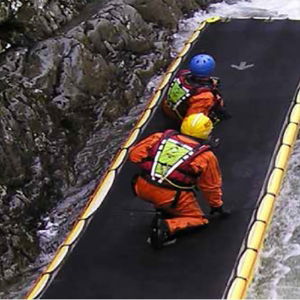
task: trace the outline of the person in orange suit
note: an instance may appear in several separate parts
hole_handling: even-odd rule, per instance
[[[135,194],[140,198],[153,204],[156,209],[164,214],[164,218],[157,213],[153,221],[152,228],[149,240],[153,248],[158,249],[169,243],[174,242],[174,235],[181,230],[202,226],[208,224],[208,220],[201,209],[197,201],[194,189],[196,188],[200,189],[211,208],[211,214],[217,213],[223,215],[228,213],[223,209],[222,190],[222,181],[221,174],[217,158],[212,151],[211,146],[206,142],[213,127],[211,120],[201,112],[200,114],[193,114],[184,119],[181,126],[181,134],[173,130],[167,130],[163,132],[154,133],[139,142],[130,149],[129,154],[129,160],[139,166],[142,170],[141,174],[136,176],[133,185]]]
[[[202,113],[209,117],[213,122],[215,124],[223,120],[229,119],[231,116],[225,108],[224,102],[218,88],[219,82],[219,78],[211,76],[214,71],[216,63],[213,57],[207,54],[197,54],[190,60],[188,69],[180,70],[171,83],[166,96],[162,103],[162,108],[164,112],[168,117],[181,121],[185,117],[197,113]]]

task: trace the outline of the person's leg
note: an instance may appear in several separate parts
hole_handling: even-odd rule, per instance
[[[208,219],[204,215],[193,192],[182,191],[177,204],[175,208],[169,208],[168,211],[172,213],[173,217],[165,219],[165,220],[168,225],[171,235],[178,231],[189,228],[197,227],[203,225],[208,224]]]
[[[169,213],[171,217],[164,219],[168,226],[171,234],[175,233],[176,231],[191,227],[194,227],[206,224],[209,222],[205,217],[198,203],[194,193],[190,191],[181,191],[179,199],[175,207],[173,209],[172,206],[177,192],[175,191],[159,187],[148,182],[144,178],[139,177],[136,182],[135,187],[136,194],[142,199],[146,201],[150,202],[154,205],[156,209],[161,209]]]
[[[168,244],[176,242],[176,240],[170,236],[170,229],[165,219],[166,218],[172,217],[172,212],[166,208],[170,207],[175,199],[176,191],[164,188],[159,187],[148,182],[144,179],[142,177],[138,177],[134,186],[135,191],[138,197],[144,200],[153,204],[156,209],[156,213],[152,221],[150,235],[148,240],[152,247],[156,249],[159,249]]]
[[[155,185],[148,182],[143,178],[142,177],[138,177],[135,184],[134,188],[136,193],[138,197],[148,202],[150,202],[158,209],[170,206],[174,200],[176,195],[176,191],[160,187]]]

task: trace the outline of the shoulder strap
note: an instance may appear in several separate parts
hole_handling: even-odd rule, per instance
[[[205,152],[206,151],[211,150],[211,146],[208,144],[200,144],[196,146],[193,151],[195,152],[189,157],[189,158],[184,161],[184,162],[188,162],[192,160],[201,153]]]
[[[172,138],[177,132],[172,130],[166,132],[157,149],[151,171],[151,176],[152,180],[156,180],[160,183],[162,183],[164,179],[168,177],[174,170],[186,160],[194,153],[194,148],[188,145],[177,140]]]
[[[161,139],[160,140],[160,144],[162,140],[167,139],[172,136],[178,134],[178,133],[177,131],[172,129],[168,129],[167,131],[166,129],[162,135]]]
[[[151,171],[151,176],[152,180],[156,180],[160,183],[167,179],[169,175],[170,175],[178,168],[183,164],[188,161],[189,161],[197,155],[211,148],[207,145],[199,144],[194,147],[171,138],[177,131],[170,130],[164,134],[164,137],[159,146],[156,153]],[[163,152],[168,150],[164,147],[170,147],[171,144],[176,145],[176,144],[182,149],[174,156],[170,153],[170,158],[167,152]],[[172,160],[171,156],[177,160],[171,164],[167,163],[168,159]],[[163,159],[161,155],[165,155]]]

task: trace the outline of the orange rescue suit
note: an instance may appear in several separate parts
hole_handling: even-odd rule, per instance
[[[153,204],[158,209],[162,209],[169,213],[172,217],[165,219],[171,234],[177,231],[191,227],[200,226],[208,223],[208,219],[204,215],[199,205],[193,190],[185,190],[183,189],[179,191],[171,187],[161,186],[157,182],[152,182],[143,176],[138,176],[134,185],[134,189],[138,197]],[[217,158],[212,151],[208,150],[199,154],[190,161],[190,165],[196,177],[196,187],[201,190],[210,207],[219,207],[223,205],[222,196],[222,181],[221,174]],[[162,139],[163,132],[155,133],[144,139],[131,148],[129,152],[129,160],[138,164],[147,158],[150,151]],[[176,137],[180,142],[192,145],[198,145],[199,143],[189,137],[176,133]],[[175,206],[173,204],[178,192],[180,193]]]
[[[224,102],[220,94],[217,89],[217,83],[211,78],[206,78],[207,85],[204,84],[203,87],[197,87],[191,84],[187,81],[187,77],[191,74],[188,70],[180,70],[175,80],[178,79],[181,83],[183,87],[193,92],[184,102],[186,102],[179,106],[183,106],[180,112],[181,116],[180,117],[170,108],[168,104],[167,97],[163,100],[162,104],[162,108],[165,114],[169,117],[177,120],[182,119],[192,114],[201,113],[205,114],[207,116],[211,117],[215,109],[224,108]]]

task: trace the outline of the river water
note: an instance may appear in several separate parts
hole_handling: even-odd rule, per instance
[[[294,149],[281,193],[277,200],[277,206],[275,209],[273,221],[269,231],[253,283],[249,288],[248,298],[257,299],[300,299],[300,217],[300,185],[299,181],[300,175],[300,140],[298,140]],[[174,36],[173,52],[174,56],[179,51],[183,44],[202,20],[212,16],[235,17],[268,17],[300,19],[300,0],[263,0],[241,1],[227,0],[227,2],[214,4],[205,12],[199,11],[191,18],[180,21],[179,30]],[[43,253],[40,259],[40,263],[46,263],[53,254],[53,241],[58,235],[60,225],[59,220],[55,221],[48,219],[46,228],[40,231],[41,244],[42,248],[47,249],[50,240],[52,251]],[[148,88],[148,94],[141,100],[141,104],[133,109],[129,115],[120,120],[120,135],[122,135],[124,125],[132,123],[137,117],[143,109],[145,101],[151,92],[159,82],[160,76],[159,74],[150,81]],[[83,188],[80,194],[82,196],[85,192]],[[64,212],[64,206],[59,209]]]
[[[265,243],[255,275],[254,279],[249,289],[247,299],[300,299],[300,189],[300,138],[296,143],[289,165],[280,195],[277,199],[277,202],[272,223],[269,229]],[[300,20],[300,0],[254,0],[250,1],[226,1],[232,3],[220,3],[212,5],[207,12],[199,12],[195,14],[193,18],[181,21],[180,31],[175,34],[174,49],[174,55],[182,46],[184,42],[195,28],[198,22],[212,16],[235,17],[264,17],[287,18]]]

